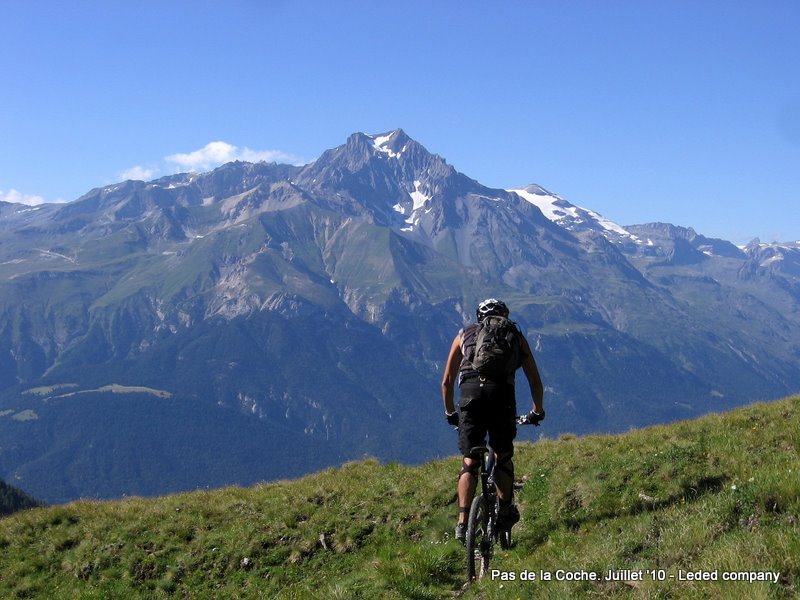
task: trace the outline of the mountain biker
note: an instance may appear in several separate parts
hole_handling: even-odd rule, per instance
[[[484,445],[487,432],[496,457],[496,486],[500,503],[498,530],[509,530],[519,519],[519,513],[513,502],[514,465],[512,460],[514,439],[516,435],[516,410],[514,372],[521,366],[530,386],[533,407],[529,416],[531,421],[537,422],[544,418],[542,381],[529,344],[521,332],[515,338],[520,347],[518,351],[519,363],[511,366],[511,375],[493,380],[481,375],[471,362],[475,355],[476,334],[480,323],[490,315],[508,318],[509,310],[504,302],[491,298],[480,303],[476,311],[477,322],[460,330],[453,340],[446,363],[442,384],[442,390],[446,419],[452,425],[459,426],[459,448],[463,456],[462,466],[458,480],[458,520],[455,532],[456,538],[464,544],[466,533],[466,522],[477,484],[480,457],[470,456],[470,448]],[[459,411],[454,408],[454,391],[456,380],[459,388]]]

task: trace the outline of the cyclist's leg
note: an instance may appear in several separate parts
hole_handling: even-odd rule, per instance
[[[471,506],[477,484],[480,465],[480,457],[472,457],[469,451],[474,447],[484,445],[487,431],[487,426],[483,400],[484,390],[479,381],[464,381],[459,390],[459,448],[463,457],[461,470],[458,481],[458,494],[459,510],[458,523],[465,523]]]
[[[514,465],[512,457],[514,452],[513,443],[516,436],[516,405],[513,385],[499,386],[497,392],[497,409],[493,416],[491,426],[489,430],[490,442],[495,451],[496,460],[495,473],[495,479],[500,507],[500,519],[511,525],[518,520],[518,513],[512,508],[513,500]],[[515,514],[509,516],[509,508]]]
[[[478,459],[468,456],[464,456],[462,462],[462,466],[458,482],[458,500],[459,508],[458,523],[465,523],[468,515],[477,484],[480,463]]]
[[[497,521],[498,530],[502,532],[510,532],[511,528],[520,520],[520,514],[513,502],[514,465],[512,459],[513,451],[509,453],[497,454],[497,461],[495,469],[495,479],[498,496],[499,506]],[[504,548],[510,546],[510,533],[507,537],[500,541]]]
[[[495,480],[498,496],[501,506],[511,504],[513,500],[513,487],[514,475],[513,448],[511,452],[502,453],[496,452]]]

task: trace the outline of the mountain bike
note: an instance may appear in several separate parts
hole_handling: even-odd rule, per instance
[[[509,549],[512,545],[511,530],[501,530],[496,526],[500,507],[495,482],[496,456],[491,446],[480,446],[470,449],[470,455],[474,457],[479,456],[480,464],[479,476],[481,491],[473,500],[468,516],[466,536],[467,571],[468,581],[483,577],[488,572],[489,564],[493,556],[495,543],[499,542],[502,549]],[[522,425],[531,424],[537,426],[544,415],[540,417],[532,413],[517,417],[517,424]]]

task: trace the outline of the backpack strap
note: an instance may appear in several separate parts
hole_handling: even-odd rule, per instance
[[[479,325],[478,323],[473,323],[462,329],[459,333],[461,340],[461,344],[462,360],[459,369],[458,384],[460,385],[465,379],[479,376],[473,367],[471,362],[474,357],[476,342],[476,335]]]

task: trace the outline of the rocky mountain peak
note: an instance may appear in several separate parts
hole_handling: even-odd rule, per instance
[[[414,142],[403,130],[399,129],[383,134],[377,134],[368,136],[372,141],[374,147],[377,151],[387,155],[391,158],[397,158],[407,151],[409,144]]]

